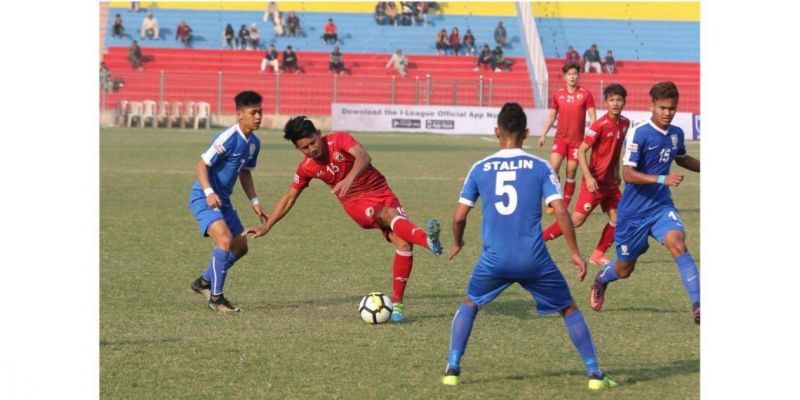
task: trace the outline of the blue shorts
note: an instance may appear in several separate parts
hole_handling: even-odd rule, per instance
[[[512,277],[500,275],[479,261],[474,270],[468,284],[467,295],[471,301],[480,307],[491,302],[513,283],[518,283],[531,294],[535,301],[537,313],[543,315],[563,310],[574,302],[565,279],[555,264],[551,263],[542,267],[531,268],[530,276],[516,276]]]
[[[628,261],[636,259],[647,251],[649,247],[648,241],[648,237],[651,236],[659,242],[663,244],[664,237],[667,232],[674,230],[686,231],[677,209],[671,206],[665,206],[645,215],[634,218],[619,218],[617,224],[615,232],[615,242],[617,259],[623,261]]]
[[[240,234],[245,230],[237,214],[235,209],[230,202],[223,201],[222,207],[218,208],[209,208],[206,201],[206,197],[203,191],[194,187],[189,194],[189,208],[197,221],[201,232],[204,236],[208,237],[208,227],[215,221],[223,219],[234,237]]]

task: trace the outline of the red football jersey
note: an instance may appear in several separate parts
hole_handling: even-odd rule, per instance
[[[585,88],[578,86],[574,92],[569,93],[566,87],[556,90],[551,100],[550,108],[557,111],[557,116],[556,137],[568,143],[580,143],[583,138],[585,129],[587,109],[595,107],[595,105],[592,94]]]
[[[353,167],[355,158],[347,151],[358,143],[348,132],[332,132],[321,138],[327,146],[326,153],[321,160],[306,157],[298,164],[293,180],[292,187],[296,189],[303,189],[307,187],[311,179],[317,178],[322,180],[331,188],[344,179]],[[362,196],[386,193],[391,193],[384,176],[370,164],[353,182],[344,197],[336,197],[343,203]]]
[[[621,115],[617,121],[611,119],[608,114],[596,120],[582,141],[591,147],[591,157],[589,161],[589,168],[592,174],[600,185],[617,185],[614,174],[614,166],[619,163],[620,151],[628,129],[630,125],[630,121],[625,117]]]

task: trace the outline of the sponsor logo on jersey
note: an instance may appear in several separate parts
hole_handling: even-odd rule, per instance
[[[253,143],[251,143],[249,147],[249,153],[250,157],[254,157],[253,156],[256,150],[256,145]]]
[[[551,183],[557,188],[560,188],[560,184],[558,176],[553,172],[551,172],[549,176],[550,178]]]
[[[293,181],[295,184],[299,184],[300,180],[300,178],[298,174],[296,172],[293,177]]]
[[[638,144],[636,143],[629,143],[626,148],[627,148],[627,150],[633,153],[639,152],[638,151]]]
[[[216,142],[213,146],[217,154],[221,154],[225,153],[226,150],[222,143],[218,144]]]
[[[672,134],[671,137],[673,148],[673,149],[677,147],[678,139],[676,134]]]
[[[596,136],[597,134],[598,133],[591,129],[589,129],[586,133],[587,136],[592,137]]]

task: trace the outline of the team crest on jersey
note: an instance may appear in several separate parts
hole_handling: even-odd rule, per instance
[[[590,202],[586,202],[588,203],[584,203],[583,207],[584,211],[588,212],[591,211],[592,205]]]
[[[217,154],[221,154],[225,153],[225,147],[220,143],[215,143],[213,146]]]
[[[621,254],[624,255],[629,255],[628,246],[623,244],[623,245],[620,246]]]
[[[673,148],[673,149],[677,147],[678,139],[676,134],[672,134],[671,137]]]
[[[339,162],[343,162],[345,158],[344,159],[344,155],[337,151],[337,152],[334,153],[334,159]]]
[[[371,218],[374,214],[374,209],[373,207],[369,207],[365,210],[365,214],[366,216]]]
[[[583,95],[579,93],[578,95],[577,93],[577,98],[579,101],[583,99]]]
[[[251,143],[249,147],[249,153],[250,157],[254,157],[253,156],[256,150],[256,145],[253,143]]]

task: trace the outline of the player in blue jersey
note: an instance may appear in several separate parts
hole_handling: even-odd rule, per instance
[[[626,138],[626,149],[623,158],[623,179],[626,183],[619,205],[615,240],[617,259],[605,265],[597,275],[591,289],[590,298],[591,307],[598,312],[602,308],[608,283],[629,277],[633,271],[639,256],[645,253],[649,246],[647,237],[651,236],[666,247],[676,262],[682,282],[689,295],[695,322],[700,323],[700,295],[699,278],[696,265],[685,244],[685,229],[671,196],[669,186],[678,186],[684,178],[681,174],[669,172],[673,160],[680,166],[695,172],[700,172],[700,161],[688,155],[684,143],[684,131],[671,124],[677,109],[679,93],[673,82],[659,82],[650,89],[652,115],[651,120],[628,131]]]
[[[269,218],[260,205],[255,189],[251,171],[255,169],[260,147],[260,140],[253,132],[260,127],[262,116],[262,98],[258,93],[251,91],[243,91],[235,96],[236,111],[238,123],[216,135],[208,148],[201,156],[196,167],[197,180],[192,187],[189,196],[189,207],[196,219],[203,235],[211,237],[215,245],[209,264],[203,274],[191,283],[192,290],[207,297],[209,309],[222,313],[242,311],[239,307],[233,305],[223,296],[223,287],[227,273],[234,263],[248,252],[246,236],[241,235],[244,229],[230,198],[238,177],[245,193],[251,201],[253,210],[263,224]]]
[[[572,263],[577,267],[579,280],[586,276],[586,264],[578,249],[574,228],[559,190],[559,180],[549,163],[522,150],[523,141],[528,137],[527,118],[522,108],[516,103],[506,103],[499,114],[495,134],[499,140],[501,150],[473,165],[466,178],[453,219],[454,243],[449,253],[450,260],[464,247],[463,238],[467,217],[478,198],[482,198],[482,233],[483,250],[470,279],[465,298],[453,318],[448,363],[441,383],[455,386],[460,382],[461,361],[478,309],[493,300],[504,290],[516,281],[534,297],[538,314],[561,313],[570,337],[584,362],[589,379],[589,388],[594,390],[615,387],[617,383],[606,377],[599,367],[593,341],[585,319],[573,300],[565,279],[548,253],[541,231],[542,202],[554,208],[556,217],[571,252]]]

